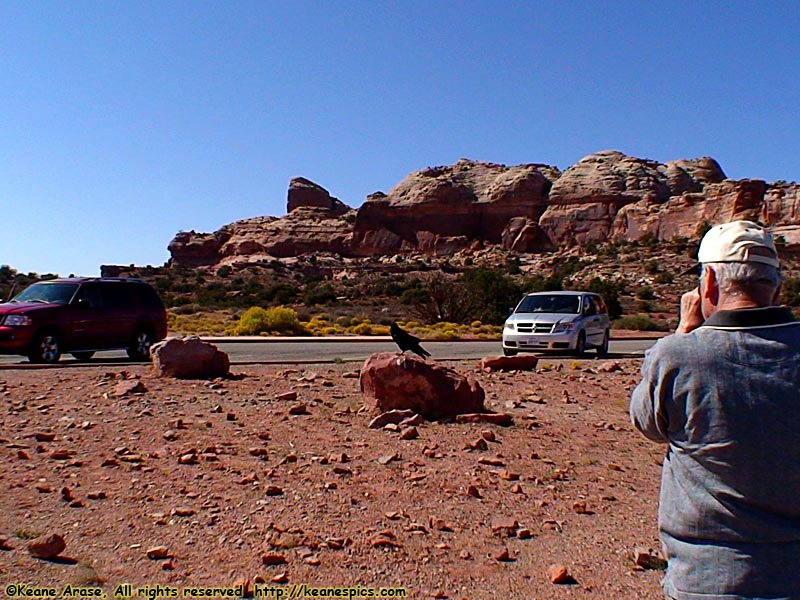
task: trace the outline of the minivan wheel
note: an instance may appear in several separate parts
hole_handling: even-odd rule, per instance
[[[53,332],[41,332],[35,337],[28,357],[31,363],[46,364],[50,364],[57,363],[61,356],[61,346],[60,339],[57,333]]]
[[[605,330],[603,340],[600,346],[597,347],[596,350],[598,356],[605,356],[608,354],[609,346],[609,330]]]
[[[576,355],[580,356],[584,354],[586,349],[586,339],[585,332],[581,331],[579,334],[574,351]]]
[[[93,351],[82,351],[80,352],[75,352],[71,353],[74,358],[80,361],[88,361],[94,356],[95,352]]]
[[[132,359],[142,361],[150,360],[150,349],[155,340],[154,335],[151,330],[144,328],[139,328],[134,336],[132,344],[127,350],[128,356]]]

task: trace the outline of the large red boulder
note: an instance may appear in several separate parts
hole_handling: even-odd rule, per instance
[[[215,345],[205,342],[194,336],[183,338],[170,338],[153,345],[151,349],[151,354],[154,366],[160,375],[184,379],[212,379],[229,375],[230,362],[227,354],[219,350]]]
[[[410,409],[429,420],[435,420],[454,417],[459,414],[484,412],[484,390],[474,378],[462,375],[453,370],[433,362],[427,362],[418,357],[393,353],[375,353],[366,360],[360,372],[360,382],[363,401],[369,407],[383,412],[396,409]]]

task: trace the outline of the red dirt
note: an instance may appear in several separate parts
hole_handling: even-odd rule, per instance
[[[150,367],[90,366],[75,368],[0,371],[3,460],[0,469],[0,531],[10,549],[0,550],[0,582],[60,587],[66,584],[103,586],[109,598],[116,585],[227,586],[244,579],[270,584],[275,578],[317,586],[403,586],[411,598],[538,598],[661,599],[660,572],[637,570],[630,556],[635,546],[657,547],[656,512],[662,448],[644,440],[629,424],[626,405],[641,361],[622,361],[619,372],[596,372],[608,360],[542,360],[538,372],[483,373],[474,362],[448,363],[460,372],[473,371],[486,391],[488,408],[513,414],[515,425],[432,423],[419,425],[417,439],[401,439],[399,433],[366,428],[371,416],[361,410],[357,364],[319,365],[301,368],[233,367],[237,378],[210,382],[157,378]],[[25,549],[29,537],[54,532],[64,536],[66,560],[34,559]],[[114,397],[115,385],[128,378],[140,379],[147,391]],[[552,584],[547,570],[556,563],[567,567],[572,583]],[[147,550],[165,545],[168,558],[148,559]]]

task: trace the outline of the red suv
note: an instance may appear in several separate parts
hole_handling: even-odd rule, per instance
[[[138,360],[148,360],[150,347],[157,341],[164,339],[167,333],[166,310],[156,291],[149,284],[137,279],[115,278],[71,278],[43,281],[33,284],[7,302],[0,304],[0,354],[19,354],[27,356],[33,363],[57,363],[63,353],[70,353],[79,360],[89,360],[97,350],[126,349],[129,357]]]

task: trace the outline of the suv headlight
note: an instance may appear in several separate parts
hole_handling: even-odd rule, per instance
[[[571,322],[565,323],[557,323],[553,329],[553,333],[572,332],[575,328],[575,323]]]
[[[515,323],[513,322],[507,322],[504,324],[504,328],[508,330],[513,331],[515,330]]]
[[[13,314],[6,316],[3,322],[6,326],[15,327],[20,327],[29,326],[32,324],[32,320],[29,316],[25,315],[19,315]]]

